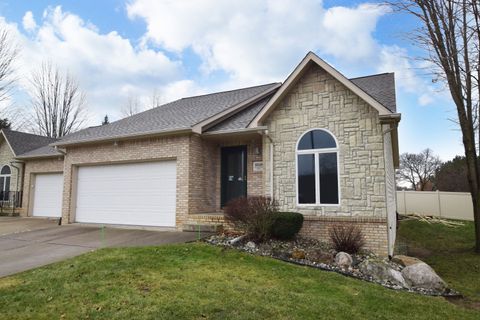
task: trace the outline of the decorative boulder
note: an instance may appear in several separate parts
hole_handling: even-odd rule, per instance
[[[392,257],[392,262],[396,263],[404,267],[423,262],[423,261],[413,257],[402,255],[396,255]]]
[[[402,270],[402,274],[404,278],[411,286],[433,290],[444,291],[447,287],[446,283],[440,278],[430,266],[425,263],[421,262],[421,263],[414,264],[406,267]]]
[[[353,259],[350,254],[343,252],[338,252],[335,257],[335,264],[340,267],[345,267],[347,268],[351,266],[353,262]]]
[[[291,254],[291,256],[293,259],[300,260],[305,259],[305,251],[303,250],[298,249],[294,249]]]
[[[370,260],[366,260],[359,264],[358,268],[363,274],[371,277],[375,280],[383,282],[388,282],[405,288],[409,288],[409,286],[402,275],[402,273],[394,269],[389,265],[385,262],[381,260],[372,259]]]
[[[247,249],[252,250],[256,249],[256,244],[254,242],[250,241],[246,243],[245,246]]]

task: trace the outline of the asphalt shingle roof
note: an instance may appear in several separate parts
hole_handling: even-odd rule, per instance
[[[56,139],[38,135],[11,130],[7,129],[2,129],[4,134],[15,154],[17,156],[38,148],[52,143],[56,141]]]
[[[394,74],[392,73],[384,73],[382,74],[372,75],[368,76],[350,79],[351,83],[352,82],[392,112],[396,113],[395,83]]]
[[[34,149],[25,153],[18,155],[17,158],[31,158],[44,157],[63,156],[63,154],[57,151],[54,147],[47,145]]]
[[[271,98],[273,94],[253,104],[247,108],[241,111],[227,119],[212,127],[207,130],[207,132],[223,131],[230,130],[241,129],[246,128],[249,124],[260,111],[267,103]]]
[[[199,123],[255,96],[273,89],[280,84],[273,83],[258,86],[197,96],[180,99],[109,124],[85,129],[64,137],[58,141],[58,145],[107,139],[111,139],[137,135],[149,134],[179,130],[187,130]],[[393,72],[350,79],[356,85],[392,112],[396,113],[395,85]],[[246,128],[272,95],[256,103],[209,129],[210,132]],[[49,150],[42,149],[38,151],[45,152]]]
[[[201,122],[219,113],[253,97],[280,85],[277,83],[258,86],[186,98],[180,99],[163,105],[117,121],[106,125],[88,128],[66,136],[61,139],[60,144],[64,144],[85,141],[106,139],[125,136],[147,134],[156,132],[189,129],[196,124]]]

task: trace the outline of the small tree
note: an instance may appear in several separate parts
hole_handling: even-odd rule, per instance
[[[128,96],[127,100],[121,109],[121,116],[124,117],[129,117],[134,115],[142,111],[143,111],[141,107],[140,100],[137,96]]]
[[[58,68],[49,63],[43,63],[39,69],[32,75],[30,95],[32,107],[34,111],[33,130],[38,133],[49,137],[58,138],[80,129],[84,124],[86,120],[85,103],[85,95],[80,89],[78,82],[69,73],[61,73]]]
[[[109,120],[108,115],[105,115],[105,116],[101,124],[104,125],[106,125],[110,123]]]
[[[456,156],[455,158],[442,164],[436,173],[435,180],[436,187],[439,191],[462,192],[469,192],[469,187],[467,177],[467,166],[466,162],[465,157],[460,156]]]
[[[11,127],[11,122],[6,118],[2,118],[4,119],[0,119],[0,130],[3,129],[10,129]]]
[[[439,157],[434,155],[432,150],[427,148],[418,154],[412,153],[403,153],[400,157],[400,168],[398,172],[400,180],[408,182],[411,184],[413,189],[424,191],[428,183],[432,183],[436,172],[442,163]]]

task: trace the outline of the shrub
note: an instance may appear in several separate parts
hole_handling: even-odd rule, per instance
[[[264,241],[270,238],[271,236],[272,227],[275,216],[278,211],[276,202],[267,197],[257,196],[253,197],[243,197],[232,200],[226,205],[225,212],[225,217],[228,222],[232,223],[235,228],[245,231],[249,239],[256,241]]]
[[[365,241],[362,233],[359,227],[354,225],[335,225],[329,232],[331,241],[334,248],[337,252],[343,251],[348,253],[353,254],[357,253],[365,245]]]
[[[302,214],[294,212],[278,212],[275,216],[272,228],[272,236],[279,239],[286,240],[292,239],[300,230],[303,224],[304,218]]]

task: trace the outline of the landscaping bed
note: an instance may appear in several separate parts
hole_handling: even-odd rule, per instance
[[[461,294],[450,288],[438,277],[434,285],[426,284],[419,286],[405,280],[402,272],[409,265],[404,265],[403,260],[411,261],[412,258],[402,256],[394,261],[385,258],[383,259],[368,251],[362,251],[356,254],[348,254],[335,251],[329,243],[309,238],[298,236],[291,240],[282,240],[270,239],[266,241],[256,243],[247,239],[244,235],[224,233],[205,238],[205,242],[214,245],[238,250],[261,256],[266,256],[288,262],[334,272],[347,276],[379,284],[390,289],[408,291],[426,295],[456,297]],[[422,261],[415,259],[412,264],[423,263]],[[436,275],[433,270],[426,270],[434,273],[433,278]]]

